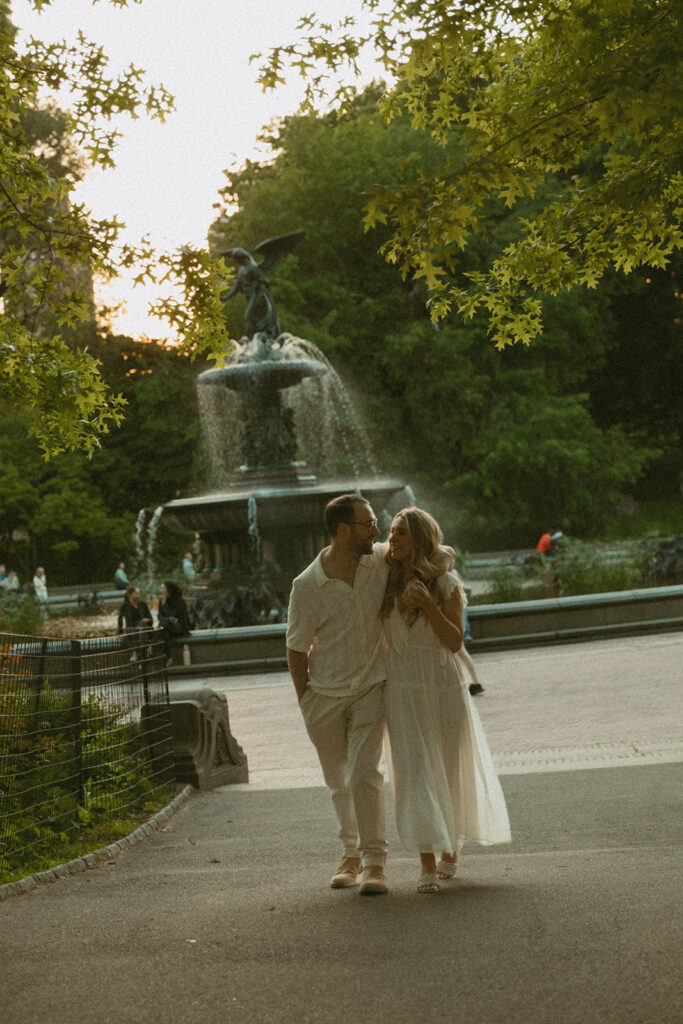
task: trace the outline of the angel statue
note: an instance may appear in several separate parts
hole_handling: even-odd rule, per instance
[[[247,305],[245,315],[245,334],[251,340],[257,333],[271,345],[282,332],[275,304],[269,290],[269,275],[302,238],[305,234],[305,230],[299,230],[264,240],[255,247],[254,253],[264,256],[262,262],[258,264],[253,256],[242,248],[234,248],[223,251],[220,255],[229,257],[238,263],[239,267],[236,280],[223,300],[225,302],[239,292],[243,292],[247,298]]]

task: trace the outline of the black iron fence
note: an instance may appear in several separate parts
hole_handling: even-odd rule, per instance
[[[65,845],[83,830],[125,817],[173,792],[174,766],[164,647],[157,630],[136,631],[120,636],[75,641],[0,633],[0,879],[26,866],[33,870],[43,861],[54,860]]]

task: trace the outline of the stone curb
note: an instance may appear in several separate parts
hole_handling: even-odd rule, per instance
[[[188,784],[171,802],[154,814],[151,818],[128,835],[108,846],[84,855],[84,856],[26,877],[17,881],[0,885],[0,902],[8,898],[32,891],[40,885],[78,874],[95,867],[138,844],[151,835],[187,801],[193,791],[193,787]]]

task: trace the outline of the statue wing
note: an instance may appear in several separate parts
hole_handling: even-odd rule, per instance
[[[264,257],[260,266],[261,270],[267,275],[272,272],[279,263],[295,246],[305,236],[306,231],[302,229],[264,240],[255,247],[254,253]]]

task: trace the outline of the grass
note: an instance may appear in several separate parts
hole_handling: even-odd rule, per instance
[[[143,809],[120,818],[110,818],[80,831],[75,839],[67,841],[48,854],[34,856],[20,867],[8,872],[0,872],[0,885],[16,881],[82,857],[105,847],[128,835],[173,800],[176,795],[182,790],[183,786],[173,783],[165,792],[147,801]]]

